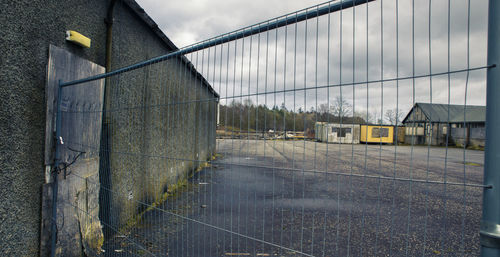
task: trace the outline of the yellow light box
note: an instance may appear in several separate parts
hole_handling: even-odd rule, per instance
[[[86,48],[90,48],[91,43],[91,39],[77,32],[72,30],[68,30],[67,32],[66,30],[66,40],[74,43]]]

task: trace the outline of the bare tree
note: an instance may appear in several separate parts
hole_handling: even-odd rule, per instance
[[[326,104],[320,104],[318,107],[318,113],[320,114],[324,114],[328,113],[328,105]]]
[[[318,107],[318,112],[319,118],[318,116],[319,121],[326,121],[328,120],[329,110],[328,104],[320,104]]]
[[[385,121],[392,125],[396,125],[400,123],[404,117],[404,113],[399,110],[395,109],[388,109],[385,113]]]
[[[330,109],[331,114],[339,118],[348,116],[348,114],[350,114],[352,109],[352,105],[344,99],[339,96],[337,96],[334,102],[331,104]]]

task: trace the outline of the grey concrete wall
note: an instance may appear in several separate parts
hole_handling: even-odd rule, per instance
[[[463,147],[463,146],[468,144],[468,133],[467,128],[451,128],[451,135],[450,133],[451,138],[450,140],[452,144],[456,145],[457,146]]]
[[[1,1],[0,6],[1,13],[0,18],[0,57],[0,120],[0,160],[0,199],[2,203],[0,210],[0,256],[37,256],[39,250],[41,187],[44,182],[43,157],[45,131],[45,86],[49,44],[60,46],[96,63],[104,64],[105,25],[102,21],[105,14],[106,1],[93,0],[80,3],[76,1],[62,1],[21,0],[19,1]],[[65,42],[65,33],[66,29],[74,29],[92,38],[92,48],[85,50]]]
[[[481,128],[451,128],[450,140],[454,145],[462,147],[464,146],[464,144],[468,147],[484,148],[486,139],[485,134],[485,127]],[[463,136],[465,131],[465,137]]]
[[[44,182],[43,148],[45,135],[45,87],[49,44],[61,47],[104,67],[106,26],[104,22],[108,1],[97,0],[79,1],[62,1],[19,0],[19,1],[1,1],[0,29],[0,90],[0,161],[0,198],[2,202],[0,209],[0,256],[37,256],[39,250],[41,187]],[[114,189],[131,187],[138,189],[145,188],[149,181],[165,181],[172,167],[175,174],[183,174],[182,162],[177,160],[163,161],[143,157],[147,155],[174,156],[194,158],[196,149],[188,148],[196,137],[186,132],[182,138],[177,135],[199,122],[198,135],[206,135],[211,132],[207,127],[212,126],[211,121],[196,120],[195,109],[201,117],[207,108],[195,108],[193,104],[178,111],[185,112],[176,118],[170,114],[173,107],[122,110],[109,126],[115,128],[125,123],[133,127],[130,133],[110,131],[110,141],[115,151],[126,150],[133,155],[115,155],[110,159],[112,171],[118,172],[110,179]],[[113,33],[113,68],[121,67],[167,52],[167,46],[123,4],[118,4],[115,11],[117,17]],[[155,87],[153,82],[150,87],[140,82],[150,70],[144,69],[136,72],[145,75],[136,77],[125,75],[118,77],[138,86],[134,87],[116,87],[115,98],[111,100],[115,107],[133,106],[142,103],[173,102],[181,98],[171,86],[175,84],[173,78],[168,78],[167,87]],[[91,49],[83,49],[65,41],[65,32],[69,29],[75,30],[93,39]],[[213,149],[202,144],[215,144],[215,139],[198,137],[200,152],[198,159],[206,158]],[[192,82],[185,97],[194,98],[192,91],[198,90],[196,97],[202,98],[205,93]],[[163,114],[174,126],[167,129],[157,122]],[[171,148],[177,143],[183,143],[182,154],[171,154]],[[115,177],[135,174],[134,179],[125,183]],[[210,107],[208,116],[215,112],[215,107]],[[184,166],[194,165],[185,161]],[[171,140],[172,134],[177,141]],[[167,65],[176,66],[173,62]]]
[[[411,135],[405,135],[405,138],[404,143],[407,144],[412,145],[410,144],[417,145],[424,145],[425,143],[425,136]]]
[[[172,60],[114,78],[111,85],[110,110],[106,113],[109,127],[109,147],[110,193],[107,197],[111,199],[106,223],[110,224],[115,228],[122,228],[136,221],[136,215],[146,209],[148,205],[161,200],[163,194],[173,186],[179,179],[183,179],[215,153],[215,120],[216,102],[213,94],[189,73],[189,69],[177,60]]]
[[[180,180],[184,178],[215,153],[215,101],[214,96],[203,83],[200,77],[193,77],[194,69],[179,59],[175,59],[129,72],[112,78],[107,92],[106,105],[110,109],[105,113],[108,138],[108,162],[109,175],[108,186],[110,190],[105,198],[110,200],[108,206],[104,206],[103,217],[106,223],[111,225],[113,229],[106,231],[107,235],[134,222],[137,214],[148,208],[148,204],[161,200],[163,194]],[[113,45],[116,50],[113,57],[117,68],[123,63],[134,63],[134,60],[154,57],[165,53],[165,47],[145,25],[135,23],[135,13],[123,11],[116,13],[113,34]],[[143,38],[136,36],[143,34]]]
[[[470,128],[469,145],[473,147],[485,148],[486,134],[486,128],[484,127],[482,128]]]
[[[473,139],[485,140],[486,138],[486,128],[484,127],[480,128],[470,128],[470,138]]]

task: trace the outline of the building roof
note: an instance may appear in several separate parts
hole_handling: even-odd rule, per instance
[[[135,0],[122,0],[125,5],[129,7],[153,32],[166,46],[170,51],[175,51],[180,50],[161,30],[156,23],[145,11]],[[188,69],[191,70],[194,75],[202,80],[203,83],[218,99],[219,95],[204,77],[197,71],[192,63],[184,56],[182,56],[181,59],[186,64]]]
[[[414,107],[410,111],[403,120],[403,124],[409,122],[407,120],[414,109],[418,106],[430,122],[462,123],[465,122],[486,122],[486,106],[462,105],[434,104],[426,103],[415,103]]]
[[[148,25],[151,29],[166,45],[170,50],[178,50],[178,49],[175,45],[161,30],[156,23],[145,11],[135,0],[122,0],[140,19]]]

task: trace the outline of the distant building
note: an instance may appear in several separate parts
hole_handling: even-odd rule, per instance
[[[321,122],[316,122],[315,127],[315,136],[316,140],[329,143],[345,143],[352,144],[350,143],[358,144],[360,139],[359,137],[360,133],[360,124],[344,124]]]
[[[480,147],[484,147],[485,135],[486,107],[484,106],[435,104],[425,103],[416,103],[404,119],[403,122],[406,128],[405,135],[405,143],[410,144],[416,144],[445,145],[448,138],[448,145],[467,146]]]

